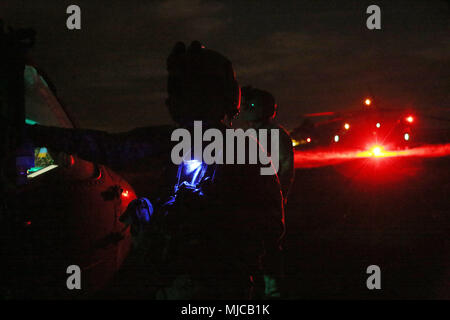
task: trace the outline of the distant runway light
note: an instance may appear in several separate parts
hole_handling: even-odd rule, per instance
[[[373,148],[366,151],[349,151],[335,152],[322,150],[304,151],[295,151],[294,156],[296,168],[310,168],[334,165],[347,161],[364,158],[373,158],[380,159],[380,157],[392,158],[425,157],[429,158],[436,157],[446,157],[450,156],[450,143],[446,144],[436,145],[428,145],[404,150],[388,151],[384,150],[382,146],[372,146],[375,147],[380,147],[380,152],[379,156],[375,156]]]
[[[346,130],[349,130],[350,126],[347,122],[346,124],[345,122],[344,127]]]
[[[365,105],[370,106],[372,102],[371,99],[367,98],[366,100],[365,98]]]
[[[407,133],[405,133],[404,136],[404,140],[408,141],[410,139],[410,135]]]
[[[334,140],[336,143],[339,142],[339,137],[340,136],[336,135],[334,136]]]
[[[374,156],[377,157],[381,156],[382,154],[382,148],[378,146],[375,147],[371,149],[373,150],[371,150]]]
[[[376,127],[379,128],[380,128],[381,124],[380,123],[376,123]]]

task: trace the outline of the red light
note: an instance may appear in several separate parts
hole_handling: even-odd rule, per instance
[[[306,140],[309,144],[311,142],[311,138],[308,137]]]
[[[99,174],[96,178],[95,180],[97,180],[97,181],[101,179],[102,175],[101,169],[99,169]]]
[[[412,123],[414,120],[415,119],[411,116],[408,116],[406,119],[407,122]]]
[[[129,194],[128,190],[124,190],[122,193],[123,198],[124,197],[128,197],[129,195]]]
[[[31,225],[31,221],[26,221],[25,224],[26,226],[30,226]]]

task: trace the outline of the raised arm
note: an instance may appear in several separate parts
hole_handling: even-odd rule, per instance
[[[102,131],[78,129],[70,129],[37,125],[27,125],[27,137],[37,146],[45,146],[53,150],[76,155],[83,159],[113,167],[120,167],[132,163],[137,160],[150,156],[166,153],[170,150],[171,146],[170,138],[173,128],[170,126],[159,126],[138,128],[128,132],[118,133],[109,133]]]

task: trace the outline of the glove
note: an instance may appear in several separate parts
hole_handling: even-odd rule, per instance
[[[133,237],[138,241],[143,236],[145,227],[150,224],[151,218],[153,214],[154,210],[152,205],[150,201],[145,197],[141,197],[130,202],[127,208],[123,214],[119,219],[123,223],[130,226],[130,230]]]

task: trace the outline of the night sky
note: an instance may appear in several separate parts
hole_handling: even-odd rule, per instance
[[[343,110],[360,107],[364,96],[371,91],[384,106],[426,108],[450,106],[450,10],[448,1],[231,1],[170,0],[166,1],[111,0],[105,1],[83,0],[1,0],[0,15],[8,25],[34,27],[37,32],[37,43],[33,55],[38,64],[50,75],[63,102],[82,127],[118,131],[128,130],[134,127],[171,123],[164,102],[166,95],[166,58],[175,42],[197,40],[229,57],[233,64],[241,85],[250,85],[271,91],[280,105],[278,121],[289,128],[297,126],[303,113]],[[82,30],[70,31],[66,29],[66,7],[71,4],[80,5],[82,12]],[[366,9],[371,3],[381,6],[382,29],[373,31],[366,29]]]

